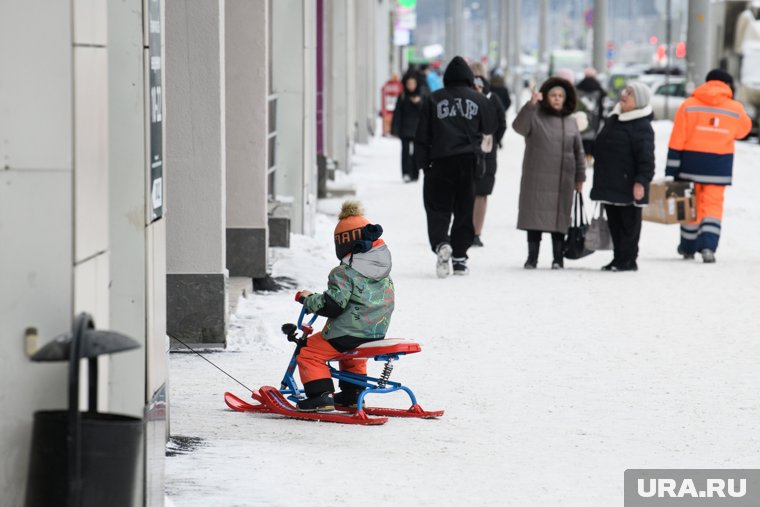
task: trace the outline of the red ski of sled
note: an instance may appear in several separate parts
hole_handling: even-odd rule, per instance
[[[415,418],[421,418],[425,419],[441,417],[444,413],[444,410],[434,411],[424,411],[418,403],[407,409],[390,408],[380,407],[363,407],[363,411],[370,416],[398,417]],[[350,407],[336,406],[336,410],[346,412],[356,412],[355,408]]]
[[[374,425],[381,425],[388,421],[386,417],[369,417],[365,411],[355,411],[351,414],[330,412],[300,412],[284,398],[277,388],[269,386],[265,386],[260,389],[259,393],[264,404],[270,412],[292,418],[349,424]]]
[[[235,411],[244,412],[270,412],[267,406],[263,404],[252,404],[243,400],[231,393],[225,391],[224,396],[224,400],[228,407]],[[254,399],[260,402],[260,398],[256,393],[252,393]]]

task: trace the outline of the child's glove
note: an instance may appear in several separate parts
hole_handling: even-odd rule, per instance
[[[312,293],[309,291],[304,290],[302,291],[298,291],[295,296],[295,300],[300,304],[304,304],[306,297],[310,296]]]

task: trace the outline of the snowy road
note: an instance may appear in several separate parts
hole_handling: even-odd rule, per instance
[[[537,271],[523,270],[527,246],[524,233],[515,229],[523,141],[510,128],[500,153],[496,189],[490,200],[481,249],[470,249],[471,276],[435,279],[434,258],[427,244],[421,185],[401,183],[398,140],[375,138],[370,146],[358,146],[357,168],[350,176],[370,220],[382,224],[393,255],[397,301],[389,336],[411,338],[423,343],[423,353],[403,358],[393,376],[413,388],[424,408],[447,410],[440,420],[392,420],[380,427],[345,426],[231,412],[223,405],[222,392],[229,390],[244,396],[243,389],[192,354],[171,354],[171,434],[202,439],[195,449],[167,458],[167,495],[177,507],[200,506],[493,506],[622,506],[623,474],[626,468],[760,468],[760,334],[758,330],[760,299],[760,198],[759,146],[753,142],[738,144],[734,186],[727,191],[722,240],[715,265],[683,260],[675,253],[679,228],[644,222],[638,273],[601,272],[599,268],[611,260],[611,252],[598,252],[580,261],[566,261],[565,271],[550,271],[550,240],[545,237]],[[300,310],[288,292],[243,299],[230,324],[230,349],[208,357],[252,387],[278,384],[292,349],[278,329]],[[291,250],[275,249],[273,275],[295,277],[300,288],[321,290],[335,261],[331,235],[340,199],[320,200],[316,237],[293,236]],[[670,122],[657,122],[657,175],[662,177]],[[406,401],[400,396],[389,400],[402,407]]]

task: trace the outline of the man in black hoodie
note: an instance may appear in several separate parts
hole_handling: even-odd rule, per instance
[[[449,64],[444,74],[444,88],[432,93],[423,105],[415,137],[415,157],[417,164],[424,172],[423,198],[427,216],[428,234],[431,247],[437,256],[436,273],[441,278],[450,275],[452,264],[455,275],[465,275],[469,273],[467,265],[467,251],[474,240],[473,209],[475,194],[474,183],[476,160],[480,153],[484,135],[492,135],[496,129],[496,121],[487,98],[473,89],[474,75],[463,58],[456,55]]]

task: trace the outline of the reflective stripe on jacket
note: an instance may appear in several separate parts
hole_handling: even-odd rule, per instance
[[[735,140],[745,137],[751,130],[751,120],[744,110],[742,104],[732,99],[732,92],[729,86],[720,81],[709,81],[696,89],[692,95],[681,105],[676,114],[670,139],[666,171],[666,175],[682,180],[686,180],[709,184],[730,185],[732,180],[733,157]]]

